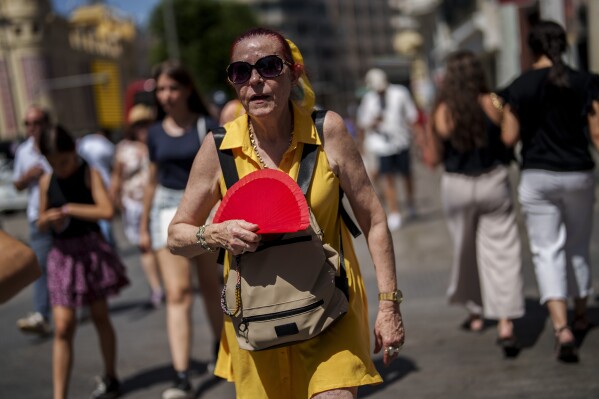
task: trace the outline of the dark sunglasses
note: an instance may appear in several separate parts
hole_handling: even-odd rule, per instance
[[[24,125],[27,126],[34,126],[32,125],[40,126],[44,124],[44,120],[37,120],[27,121],[28,120],[24,121]]]
[[[253,69],[256,69],[260,76],[266,79],[271,79],[280,76],[283,71],[284,65],[292,66],[293,64],[283,59],[276,55],[271,55],[258,59],[254,65],[241,61],[230,63],[226,70],[228,79],[232,84],[242,84],[246,82],[250,79]]]

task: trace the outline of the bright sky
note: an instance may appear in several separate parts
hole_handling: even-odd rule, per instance
[[[145,25],[149,17],[151,11],[161,0],[106,0],[105,3],[112,8],[113,8],[131,18],[140,25]],[[90,2],[86,0],[52,0],[53,6],[55,11],[60,14],[67,15],[74,9],[79,6]]]

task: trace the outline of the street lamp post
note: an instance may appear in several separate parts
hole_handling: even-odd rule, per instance
[[[177,33],[175,16],[173,6],[173,0],[164,0],[163,3],[164,7],[163,12],[164,21],[167,44],[167,48],[168,54],[170,59],[179,60],[180,58],[180,54],[178,42],[178,37]]]

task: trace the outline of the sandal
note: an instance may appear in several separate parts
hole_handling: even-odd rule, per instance
[[[484,327],[484,321],[481,315],[471,314],[460,326],[463,330],[471,332],[475,332],[479,333],[483,331]]]
[[[569,329],[571,333],[570,326],[566,325],[559,328],[555,329],[555,351],[557,360],[561,361],[565,363],[577,363],[579,359],[575,340],[573,339],[567,342],[560,342],[560,334]]]
[[[572,332],[575,334],[583,334],[587,332],[591,327],[591,324],[586,314],[582,314],[580,315],[576,315],[574,316],[574,320],[572,322]]]
[[[506,358],[512,358],[516,357],[519,353],[521,348],[517,339],[514,335],[507,337],[498,337],[496,343],[500,346],[503,351]]]

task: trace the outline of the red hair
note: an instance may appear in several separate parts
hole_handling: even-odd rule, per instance
[[[278,32],[271,29],[259,27],[257,28],[253,28],[247,31],[236,38],[232,44],[230,52],[230,56],[232,56],[234,50],[237,45],[241,42],[247,39],[264,36],[272,37],[276,41],[278,42],[283,50],[283,55],[286,61],[296,64],[292,55],[292,51],[286,39]]]

